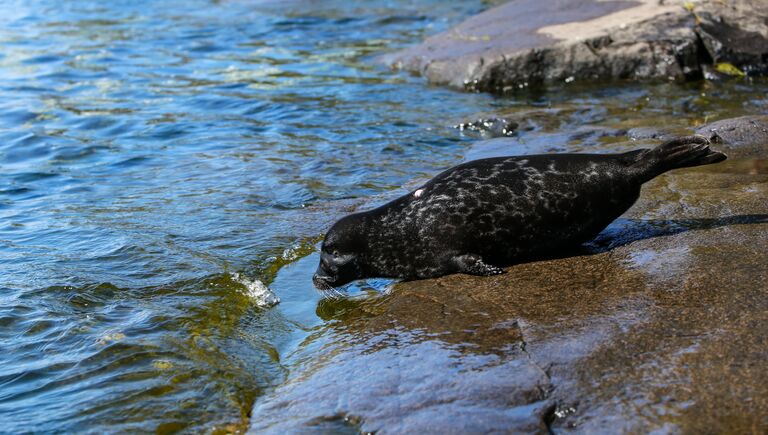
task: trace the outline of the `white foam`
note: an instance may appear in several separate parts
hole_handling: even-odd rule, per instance
[[[257,305],[261,307],[270,307],[279,303],[280,301],[279,297],[263,283],[257,279],[251,279],[242,275],[239,273],[234,273],[231,278],[245,287],[245,292],[253,301]]]

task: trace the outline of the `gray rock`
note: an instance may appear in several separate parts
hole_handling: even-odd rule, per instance
[[[741,117],[721,120],[702,126],[696,129],[696,133],[704,135],[712,138],[714,142],[719,143],[721,148],[730,151],[732,155],[744,156],[763,157],[768,156],[768,116],[745,116]]]
[[[506,92],[535,84],[606,79],[683,79],[702,78],[706,70],[715,75],[718,68],[708,67],[715,63],[728,63],[748,74],[766,73],[768,51],[768,3],[762,0],[700,1],[691,12],[677,2],[650,0],[616,1],[576,0],[565,3],[557,0],[516,0],[488,10],[443,33],[430,37],[420,45],[384,56],[380,60],[393,67],[421,73],[432,83],[483,91]]]

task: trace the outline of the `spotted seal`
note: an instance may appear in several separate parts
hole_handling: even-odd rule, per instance
[[[419,279],[457,273],[488,276],[504,273],[502,267],[528,259],[562,254],[566,250],[590,240],[638,200],[642,184],[669,170],[715,163],[725,160],[727,155],[710,149],[708,139],[698,135],[673,139],[653,149],[642,149],[620,154],[559,154],[516,156],[480,159],[455,166],[441,173],[414,191],[375,209],[346,216],[334,224],[324,238],[319,266],[313,278],[315,286],[321,289],[330,289],[361,278],[376,277]]]

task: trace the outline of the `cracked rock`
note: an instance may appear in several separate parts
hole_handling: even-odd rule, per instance
[[[764,75],[768,69],[768,4],[762,0],[701,0],[687,10],[682,2],[650,0],[617,1],[579,0],[565,3],[557,0],[517,0],[490,9],[445,32],[432,36],[419,45],[384,56],[380,60],[393,67],[423,74],[431,83],[472,90],[504,93],[535,85],[611,79],[655,79],[688,80],[719,76],[721,71],[728,75]]]

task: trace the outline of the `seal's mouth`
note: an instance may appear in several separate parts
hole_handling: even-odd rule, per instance
[[[335,280],[333,277],[323,274],[319,271],[313,275],[312,280],[315,287],[320,290],[328,290],[334,287],[333,283]]]
[[[312,281],[314,285],[322,294],[324,298],[331,299],[338,299],[344,297],[344,294],[337,289],[336,279],[330,276],[324,274],[319,271],[313,275]]]

